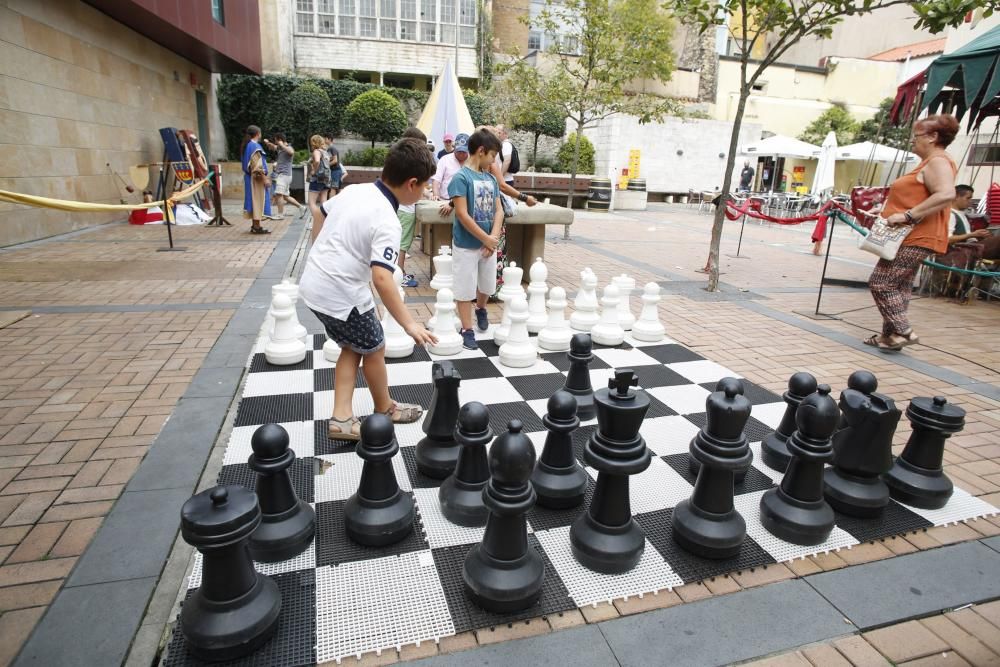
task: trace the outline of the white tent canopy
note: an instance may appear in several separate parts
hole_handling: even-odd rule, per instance
[[[416,127],[423,131],[437,149],[443,148],[443,135],[448,134],[456,135],[460,133],[471,134],[475,128],[463,96],[457,77],[450,61],[448,61],[434,86],[430,96]]]
[[[818,162],[811,190],[812,194],[822,196],[831,193],[835,186],[835,165],[837,149],[837,141],[835,132],[830,131],[825,139],[818,156]]]
[[[791,157],[807,159],[815,159],[821,151],[820,147],[790,137],[775,135],[764,139],[744,145],[739,150],[740,155],[774,156]]]
[[[866,141],[841,147],[836,152],[837,160],[852,160],[889,163],[908,162],[918,161],[918,157],[913,153],[881,144]]]

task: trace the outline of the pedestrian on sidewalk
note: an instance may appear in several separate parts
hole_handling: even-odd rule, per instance
[[[267,196],[267,191],[271,184],[266,157],[263,149],[259,142],[262,133],[258,126],[251,125],[246,128],[240,152],[244,177],[244,185],[245,193],[243,211],[244,218],[252,221],[250,232],[254,234],[269,234],[270,230],[263,228],[260,223],[263,217],[270,214],[270,202]]]
[[[329,187],[326,196],[327,201],[339,193],[342,188],[342,184],[343,180],[346,176],[346,171],[343,167],[340,158],[339,151],[334,145],[332,132],[328,131],[323,134],[326,145],[326,150],[328,154],[331,176]]]
[[[403,287],[416,288],[419,284],[414,275],[405,272],[405,262],[407,255],[410,251],[415,234],[415,211],[416,201],[427,197],[422,194],[420,198],[409,204],[401,203],[398,208],[397,214],[401,229],[401,239],[398,265],[404,275]],[[419,129],[411,126],[403,133],[401,139],[413,139],[427,144],[427,139],[425,133]]]
[[[322,229],[325,216],[321,205],[326,201],[331,179],[331,171],[329,161],[329,156],[324,138],[317,133],[310,138],[311,157],[307,167],[309,174],[308,183],[308,203],[313,219],[311,237],[314,244]]]
[[[292,161],[295,151],[282,132],[276,132],[273,136],[273,141],[264,140],[264,145],[270,150],[276,152],[276,162],[273,170],[274,190],[274,198],[280,218],[285,216],[284,210],[286,201],[291,204],[299,211],[304,207],[290,195],[290,186],[292,178]]]

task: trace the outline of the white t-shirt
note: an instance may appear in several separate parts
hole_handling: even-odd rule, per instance
[[[508,140],[503,140],[501,148],[501,154],[497,156],[500,160],[500,169],[506,183],[513,183],[514,179],[514,174],[503,172],[503,160],[509,157],[512,157],[513,151],[512,143]]]
[[[393,202],[380,188],[381,183],[352,185],[331,200],[325,223],[308,256],[306,266],[300,281],[300,295],[307,307],[345,321],[355,307],[362,314],[375,307],[369,284],[372,266],[382,266],[391,272],[395,270],[400,245],[401,229]]]

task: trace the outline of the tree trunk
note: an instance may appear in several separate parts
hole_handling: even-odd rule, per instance
[[[578,169],[578,164],[580,155],[581,129],[578,127],[575,138],[571,173],[569,183],[569,189],[567,203],[567,209],[573,210],[573,202],[575,190],[575,182]]]
[[[733,172],[735,165],[741,126],[747,100],[749,96],[750,88],[744,85],[741,89],[738,107],[733,122],[725,174],[721,191],[722,202],[716,207],[711,236],[709,260],[709,274],[708,291],[713,292],[718,291],[719,275],[719,260],[720,246],[726,210],[725,202],[731,189]]]
[[[532,160],[531,164],[533,169],[537,169],[536,165],[537,163],[537,152],[538,142],[540,137],[540,133],[536,132],[534,134],[534,142],[533,149]]]

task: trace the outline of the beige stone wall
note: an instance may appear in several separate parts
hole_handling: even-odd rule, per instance
[[[197,129],[195,91],[190,82],[191,73],[208,91],[209,73],[113,20],[79,0],[0,0],[0,143],[4,144],[0,164],[0,189],[55,198],[118,204],[121,196],[138,203],[138,195],[129,196],[109,173],[108,165],[128,180],[128,166],[160,161],[163,149],[157,128],[170,126]],[[125,218],[121,213],[72,213],[0,203],[0,247]]]
[[[521,17],[526,17],[529,12],[529,0],[495,0],[492,4],[494,50],[499,53],[508,54],[516,49],[522,55],[528,51],[528,26],[521,21]]]

